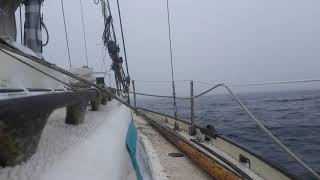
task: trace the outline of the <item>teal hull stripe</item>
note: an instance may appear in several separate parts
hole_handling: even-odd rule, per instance
[[[137,160],[136,156],[137,146],[137,130],[133,122],[132,120],[129,126],[126,138],[126,145],[131,161],[133,167],[135,171],[137,178],[137,180],[143,180],[142,175],[141,175]]]

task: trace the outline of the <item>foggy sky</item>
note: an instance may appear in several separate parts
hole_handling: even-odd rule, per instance
[[[174,71],[175,79],[192,79],[216,83],[242,83],[268,81],[307,79],[320,77],[320,0],[228,0],[224,1],[218,0],[170,0],[170,5],[172,25],[173,47]],[[120,0],[127,48],[130,74],[132,79],[141,80],[171,80],[170,67],[169,48],[166,9],[166,0]],[[50,44],[44,50],[44,55],[50,61],[68,69],[67,52],[65,42],[60,0],[45,0],[43,12],[50,35]],[[84,7],[86,31],[87,35],[90,66],[94,67],[96,71],[100,71],[102,55],[102,40],[103,22],[100,6],[95,5],[92,0],[83,1]],[[82,32],[79,0],[65,0],[65,6],[72,60],[74,67],[85,65],[85,56]],[[167,82],[165,89],[159,86],[147,87],[155,84],[137,82],[139,91],[170,94],[170,86]],[[110,0],[112,11],[117,32],[118,41],[120,42],[119,24],[115,0]],[[178,90],[184,91],[189,88],[187,83],[183,86],[178,85]],[[108,67],[111,62],[107,54]]]

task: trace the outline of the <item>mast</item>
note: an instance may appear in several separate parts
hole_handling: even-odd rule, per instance
[[[16,0],[0,0],[0,38],[8,38],[11,40],[16,41],[16,27],[15,12],[19,4]]]
[[[38,56],[42,57],[42,36],[41,25],[42,21],[41,12],[41,5],[43,1],[44,0],[26,0],[25,3],[25,41],[24,41],[26,46],[34,51]]]

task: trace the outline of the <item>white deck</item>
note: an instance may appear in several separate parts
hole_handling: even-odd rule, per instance
[[[25,163],[14,167],[0,168],[0,180],[48,180],[71,180],[69,179],[86,180],[127,179],[131,170],[131,163],[125,145],[127,129],[131,119],[130,111],[125,107],[113,101],[106,106],[102,106],[101,110],[97,112],[87,112],[84,124],[77,126],[67,125],[64,123],[65,115],[65,109],[61,109],[56,111],[51,115],[42,135],[37,153],[29,160]]]
[[[213,179],[208,174],[201,169],[195,164],[186,156],[182,157],[172,157],[168,156],[168,153],[183,153],[166,139],[145,120],[138,116],[134,115],[133,117],[137,128],[140,135],[148,152],[148,157],[151,165],[149,165],[154,176],[153,178],[157,180],[163,180],[167,179],[172,180],[208,180]]]

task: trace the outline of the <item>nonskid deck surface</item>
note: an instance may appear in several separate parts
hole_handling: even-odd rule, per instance
[[[206,180],[213,179],[208,174],[201,169],[195,164],[186,156],[182,157],[172,157],[167,154],[172,153],[182,153],[179,149],[166,139],[146,121],[141,117],[134,114],[133,117],[136,126],[138,130],[141,135],[148,139],[148,143],[150,143],[154,150],[151,154],[152,157],[157,156],[157,159],[153,159],[150,161],[159,161],[163,169],[160,169],[167,175],[168,179],[173,180]],[[156,173],[159,174],[161,173]]]
[[[127,179],[129,172],[130,174],[131,164],[125,145],[125,140],[128,126],[131,120],[130,111],[125,107],[117,102],[113,101],[104,106],[101,106],[101,110],[96,112],[87,111],[84,124],[76,126],[68,125],[64,123],[65,117],[65,109],[60,109],[54,112],[49,119],[41,137],[40,143],[37,152],[26,162],[20,165],[13,167],[0,168],[0,180],[53,180],[75,179],[79,180],[86,179]]]

